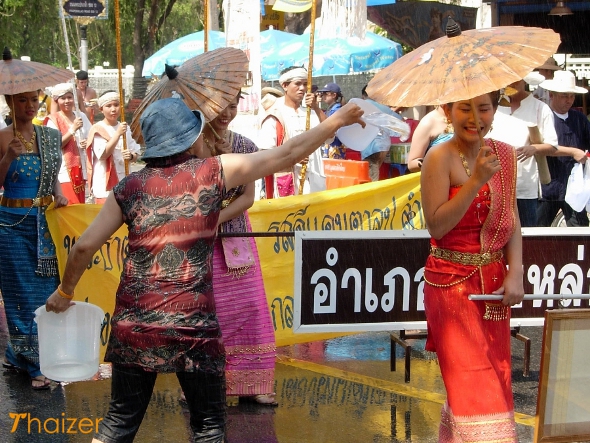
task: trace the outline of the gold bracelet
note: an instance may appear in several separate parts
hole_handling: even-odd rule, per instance
[[[68,300],[72,300],[74,296],[73,292],[71,295],[66,294],[61,288],[61,285],[58,285],[57,290],[58,294],[63,298]]]

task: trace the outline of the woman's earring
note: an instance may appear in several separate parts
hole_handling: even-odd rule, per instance
[[[445,131],[445,133],[452,133],[454,132],[454,128],[453,128],[451,120],[447,117],[445,119],[446,126]]]

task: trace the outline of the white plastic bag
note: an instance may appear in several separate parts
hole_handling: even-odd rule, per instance
[[[590,199],[590,172],[588,167],[584,168],[582,164],[576,163],[573,168],[569,177],[566,190],[565,200],[568,205],[577,212],[580,212],[586,208],[586,206]]]

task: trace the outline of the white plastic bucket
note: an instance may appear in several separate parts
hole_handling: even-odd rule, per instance
[[[78,302],[62,313],[47,312],[44,304],[35,311],[35,320],[38,325],[39,357],[41,373],[50,379],[58,381],[77,381],[89,379],[98,371],[99,363],[100,336],[104,315],[103,310],[95,305],[83,302]]]
[[[351,125],[343,127],[337,130],[336,134],[340,141],[348,148],[358,151],[362,151],[369,146],[372,141],[378,134],[380,130],[377,126],[368,124],[363,128],[360,124],[356,123]],[[363,110],[365,114],[377,113],[381,111],[377,107],[363,99],[353,98],[348,101],[358,105]]]

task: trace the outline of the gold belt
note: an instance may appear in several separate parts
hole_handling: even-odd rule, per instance
[[[503,251],[501,250],[483,253],[470,253],[438,248],[431,245],[430,254],[434,257],[460,264],[466,265],[477,266],[487,265],[499,261],[503,258]]]
[[[31,199],[30,198],[16,199],[9,198],[2,196],[0,199],[0,206],[11,208],[27,208],[44,206],[48,206],[53,200],[53,195],[46,195],[48,196],[38,197]]]

